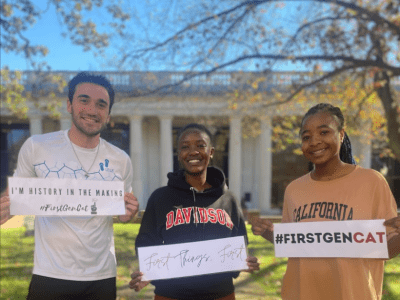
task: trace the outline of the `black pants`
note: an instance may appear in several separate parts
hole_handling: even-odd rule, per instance
[[[33,275],[30,283],[28,297],[27,295],[27,300],[73,300],[77,299],[94,300],[116,300],[116,277],[102,280],[90,281],[77,281],[58,279],[36,275]]]

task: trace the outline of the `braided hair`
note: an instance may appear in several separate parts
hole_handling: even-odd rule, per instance
[[[320,103],[309,109],[303,118],[301,124],[301,128],[306,118],[312,115],[323,112],[329,113],[333,117],[338,121],[338,130],[342,130],[345,124],[345,120],[343,114],[339,108],[327,103]],[[355,165],[356,163],[353,157],[350,139],[346,133],[344,133],[344,137],[343,142],[341,146],[339,155],[341,160],[346,163],[353,164]]]

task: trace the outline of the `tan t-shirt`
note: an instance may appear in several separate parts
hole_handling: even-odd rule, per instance
[[[343,220],[356,220],[389,219],[397,216],[396,204],[392,193],[385,179],[379,172],[357,166],[354,171],[343,177],[329,181],[315,181],[307,174],[289,184],[285,192],[282,222],[313,222]],[[384,259],[332,258],[289,258],[286,273],[283,280],[282,293],[282,299],[333,300],[342,299],[381,299],[384,268]],[[388,228],[388,235],[392,235],[393,231]]]

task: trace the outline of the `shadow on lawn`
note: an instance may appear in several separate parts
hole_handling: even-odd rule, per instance
[[[235,287],[239,288],[240,287],[244,285],[246,285],[252,281],[256,280],[259,281],[259,279],[263,279],[267,278],[270,274],[276,271],[279,267],[287,264],[287,261],[284,261],[280,262],[274,263],[264,268],[260,268],[260,270],[255,273],[251,274],[247,279],[235,284]]]
[[[384,276],[382,292],[382,299],[389,300],[398,300],[399,298],[399,293],[396,294],[396,295],[392,293],[390,287],[389,289],[388,282],[391,282],[396,281],[400,282],[400,273],[398,272],[385,272]]]
[[[33,262],[33,252],[34,244],[33,237],[25,237],[22,229],[5,230],[1,229],[1,282],[0,299],[25,299],[31,277]],[[284,270],[287,260],[274,259],[273,246],[262,239],[254,236],[249,231],[249,238],[250,242],[248,250],[250,255],[258,257],[263,264],[261,270],[244,278],[234,284],[237,290],[243,289],[243,299],[251,299],[252,287],[264,289],[265,295],[270,295],[276,297],[276,291],[279,290],[282,278],[281,274]],[[118,275],[122,281],[118,289],[119,299],[153,299],[153,288],[151,287],[140,293],[136,293],[129,289],[127,283],[130,279],[130,272],[139,268],[134,246],[135,240],[139,227],[132,225],[119,225],[114,225],[116,256],[119,267]],[[383,284],[383,300],[391,300],[400,299],[397,289],[400,278],[398,266],[400,266],[400,259],[396,258],[388,262],[390,265],[386,269]]]

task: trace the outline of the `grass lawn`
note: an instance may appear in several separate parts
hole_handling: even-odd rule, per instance
[[[1,229],[1,266],[0,299],[25,299],[30,281],[33,264],[34,237],[25,237],[25,228],[14,228],[10,229]],[[250,254],[259,258],[261,265],[261,270],[255,274],[242,273],[235,281],[237,300],[279,299],[282,278],[285,272],[287,259],[275,258],[272,245],[261,238],[253,235],[248,226],[248,233],[250,242],[249,249]],[[118,262],[117,278],[118,300],[137,299],[153,299],[153,287],[150,285],[138,293],[129,289],[128,284],[131,272],[138,269],[138,265],[134,249],[134,241],[140,227],[136,224],[114,224],[117,262]],[[383,290],[383,300],[400,299],[400,256],[386,263]]]

